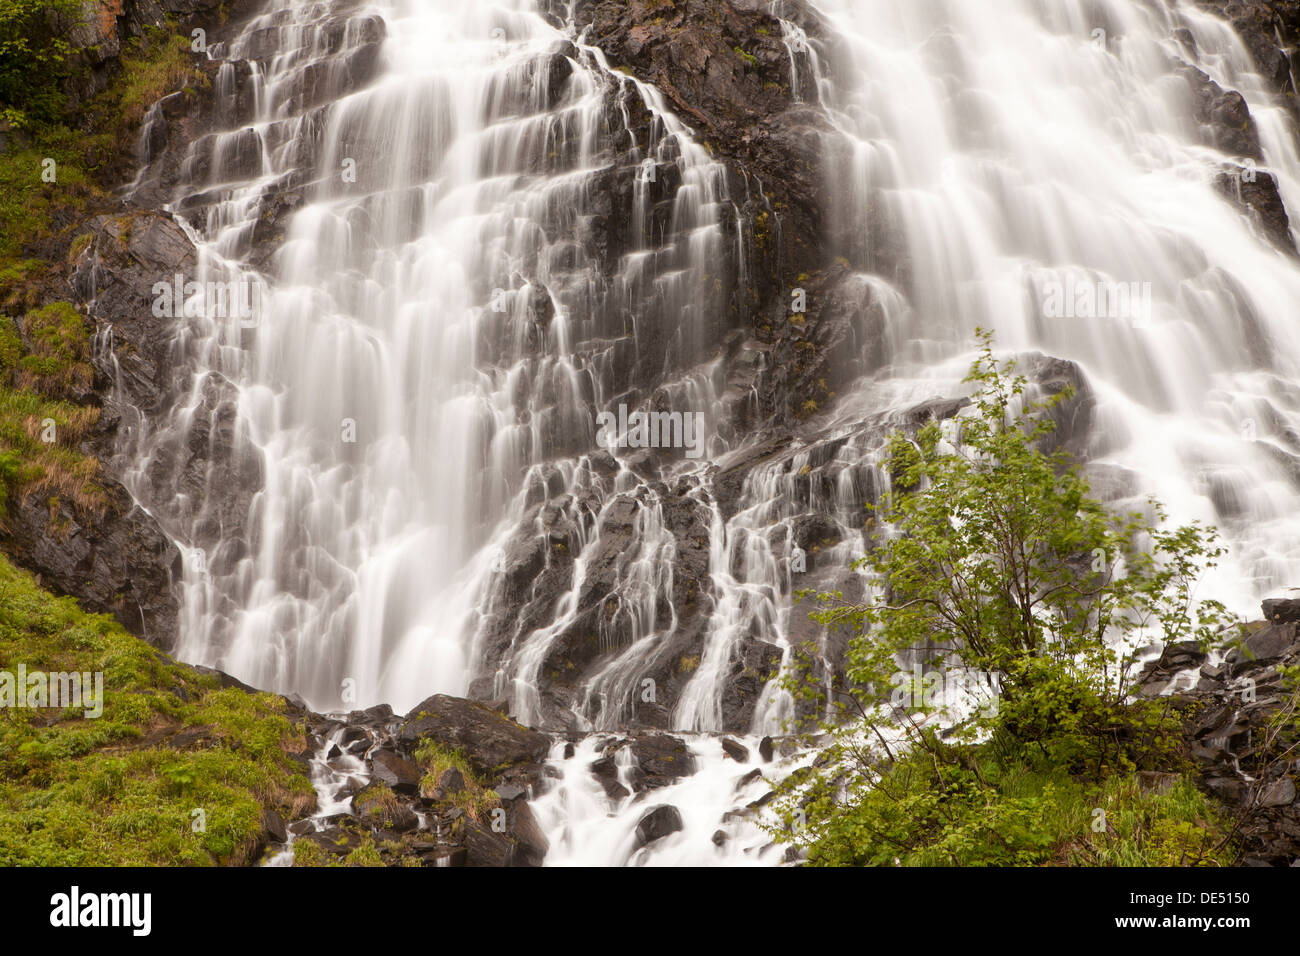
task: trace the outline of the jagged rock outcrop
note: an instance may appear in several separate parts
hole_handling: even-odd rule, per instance
[[[30,495],[15,503],[7,515],[6,551],[36,575],[41,586],[57,594],[74,596],[87,610],[111,614],[127,629],[158,647],[169,647],[175,634],[178,606],[174,585],[180,580],[180,556],[173,544],[119,483],[103,475],[99,480],[105,502],[101,509],[81,507],[57,496]]]
[[[1300,859],[1300,805],[1296,788],[1300,726],[1295,715],[1295,690],[1283,671],[1300,663],[1300,640],[1296,620],[1300,618],[1300,601],[1265,601],[1265,621],[1248,624],[1228,653],[1211,658],[1194,643],[1170,643],[1139,677],[1139,694],[1152,697],[1167,693],[1186,716],[1187,752],[1199,771],[1199,785],[1221,802],[1238,825],[1237,836],[1246,866],[1294,866]]]

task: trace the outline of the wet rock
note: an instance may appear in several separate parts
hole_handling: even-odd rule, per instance
[[[509,766],[539,763],[547,753],[550,741],[545,735],[532,731],[479,703],[445,695],[435,695],[415,706],[406,716],[397,733],[398,740],[406,752],[412,752],[420,740],[429,739],[461,753],[476,773],[485,778],[491,777]]]
[[[1211,10],[1232,24],[1240,36],[1265,81],[1279,97],[1279,101],[1300,119],[1300,110],[1297,106],[1293,78],[1295,50],[1300,44],[1300,5],[1293,0],[1197,0],[1199,5]]]
[[[770,762],[774,754],[774,744],[772,736],[764,736],[760,742],[759,747],[759,752],[761,759],[765,762]]]
[[[619,801],[630,796],[630,792],[618,779],[616,762],[610,757],[605,757],[592,763],[589,769],[604,789],[608,798],[613,801]]]
[[[518,844],[511,863],[516,866],[540,866],[549,848],[549,842],[529,805],[522,801],[514,807],[510,817],[511,832]]]
[[[440,867],[463,867],[469,865],[468,848],[436,844],[423,843],[412,845],[411,849],[425,866]]]
[[[679,811],[671,805],[662,805],[647,812],[639,821],[636,828],[636,846],[641,847],[684,829],[684,824]]]
[[[341,735],[339,741],[343,748],[354,755],[360,755],[367,751],[373,744],[373,739],[369,731],[362,727],[353,724],[348,726]]]
[[[284,820],[274,809],[264,808],[261,815],[261,820],[264,840],[280,844],[286,842],[288,838],[288,834]]]
[[[126,629],[165,651],[173,645],[179,612],[179,599],[175,588],[182,574],[181,555],[150,516],[137,506],[125,489],[111,477],[101,474],[97,479],[104,492],[105,509],[98,515],[78,507],[69,495],[31,494],[14,503],[7,516],[6,552],[18,564],[35,574],[42,587],[56,594],[76,597],[88,611],[112,614]]]
[[[1300,599],[1273,599],[1263,601],[1261,606],[1265,619],[1276,624],[1296,623],[1300,621]]]
[[[741,643],[739,652],[732,660],[724,687],[722,699],[723,722],[725,727],[744,727],[750,724],[767,684],[778,672],[783,655],[782,649],[776,645],[747,636]]]
[[[365,786],[366,782],[362,778],[355,776],[349,776],[339,788],[336,795],[340,798],[351,796],[356,794]]]
[[[1202,71],[1186,64],[1179,71],[1188,84],[1192,100],[1192,114],[1201,127],[1206,143],[1229,154],[1262,161],[1258,130],[1244,98],[1234,90],[1225,90]]]
[[[371,759],[372,779],[387,784],[394,792],[412,795],[417,793],[423,773],[417,765],[388,750],[378,750]]]
[[[1234,675],[1242,672],[1246,665],[1253,662],[1263,662],[1277,660],[1296,649],[1297,639],[1296,623],[1268,623],[1261,626],[1255,625],[1239,649],[1231,650],[1225,658],[1233,667]]]
[[[1250,217],[1259,233],[1268,241],[1284,251],[1295,254],[1296,248],[1291,232],[1290,217],[1280,194],[1276,177],[1272,174],[1260,169],[1232,164],[1219,173],[1215,179],[1216,188]]]
[[[637,789],[654,789],[668,785],[682,777],[695,773],[694,759],[683,741],[668,735],[653,735],[634,739],[630,745],[637,761]]]
[[[724,737],[721,741],[721,745],[725,755],[731,759],[739,763],[748,763],[750,755],[748,748],[736,741],[730,738]]]

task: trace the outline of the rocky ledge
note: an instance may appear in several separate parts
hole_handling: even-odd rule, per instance
[[[1198,768],[1198,783],[1226,806],[1237,822],[1236,836],[1243,847],[1243,864],[1249,866],[1300,866],[1300,810],[1296,782],[1300,766],[1300,743],[1296,718],[1297,696],[1288,670],[1300,666],[1300,600],[1272,600],[1263,602],[1264,620],[1246,625],[1239,640],[1226,654],[1209,656],[1195,644],[1177,643],[1167,646],[1158,660],[1150,663],[1139,680],[1139,693],[1152,698],[1166,693],[1185,716],[1187,752]]]

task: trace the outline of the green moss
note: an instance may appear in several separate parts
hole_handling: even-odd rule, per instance
[[[464,789],[447,797],[447,802],[462,809],[470,819],[479,822],[485,819],[495,807],[500,806],[499,795],[493,790],[488,788],[473,770],[465,757],[457,750],[446,747],[431,739],[425,738],[418,744],[414,754],[416,761],[426,772],[420,783],[420,795],[426,799],[433,796],[439,779],[448,770],[457,769],[465,780]]]
[[[739,46],[735,46],[733,49],[735,53],[739,56],[752,68],[756,68],[758,63],[757,59],[754,55],[747,52]]]
[[[249,862],[260,837],[262,809],[269,806],[295,817],[312,804],[312,784],[287,754],[305,749],[304,732],[289,722],[282,697],[220,688],[216,679],[174,662],[131,635],[108,616],[85,614],[71,599],[50,597],[30,577],[0,556],[0,669],[14,673],[20,663],[29,670],[103,673],[103,714],[87,718],[84,709],[0,709],[0,865],[202,865]],[[196,739],[178,750],[167,746],[167,740],[188,728]]]

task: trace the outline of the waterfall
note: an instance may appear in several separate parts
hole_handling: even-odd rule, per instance
[[[970,4],[933,0],[903,5],[869,0],[824,0],[819,7],[843,42],[820,93],[845,148],[838,172],[846,256],[869,269],[880,223],[903,237],[911,274],[890,278],[909,302],[905,336],[891,337],[885,378],[927,378],[933,395],[967,365],[974,328],[990,328],[1004,350],[1035,350],[1078,363],[1097,399],[1097,420],[1084,453],[1096,473],[1120,477],[1116,505],[1133,504],[1154,493],[1177,520],[1200,519],[1220,526],[1234,554],[1208,584],[1236,610],[1250,614],[1259,595],[1298,580],[1296,536],[1297,368],[1286,330],[1300,293],[1298,260],[1269,243],[1213,181],[1226,168],[1232,176],[1273,175],[1290,210],[1300,198],[1295,129],[1283,107],[1265,93],[1243,44],[1230,28],[1190,2],[1165,4],[1110,0]],[[1179,65],[1194,64],[1248,102],[1258,129],[1261,164],[1205,143]]]
[[[251,284],[255,315],[186,314],[172,350],[185,376],[166,419],[137,422],[120,448],[125,481],[186,554],[178,656],[335,711],[387,703],[402,712],[434,692],[505,699],[522,722],[585,736],[568,757],[559,743],[550,763],[559,780],[537,803],[557,862],[780,862],[753,825],[736,817],[716,842],[720,814],[763,795],[748,766],[724,759],[710,733],[780,734],[797,706],[777,685],[801,639],[813,638],[828,678],[842,650],[792,603],[807,562],[840,581],[863,546],[863,509],[888,483],[877,467],[882,438],[922,403],[959,394],[977,326],[993,330],[1000,350],[1074,362],[1095,406],[1078,448],[1100,493],[1118,508],[1158,496],[1175,519],[1217,524],[1233,553],[1206,586],[1237,611],[1300,580],[1300,372],[1285,327],[1300,299],[1300,260],[1268,240],[1222,186],[1272,176],[1289,210],[1300,210],[1296,130],[1230,27],[1188,0],[814,0],[828,43],[796,24],[791,2],[772,3],[790,59],[791,101],[822,113],[833,254],[849,266],[838,294],[855,304],[855,328],[882,344],[878,357],[844,356],[861,374],[792,446],[746,470],[734,506],[724,506],[717,484],[766,439],[733,426],[722,346],[750,270],[734,181],[653,86],[611,67],[570,4],[550,11],[526,0],[387,0],[359,5],[273,0],[228,43],[212,47],[223,128],[190,144],[170,207],[198,245],[200,279]],[[607,739],[632,723],[685,732],[698,772],[656,795],[682,808],[684,830],[642,851],[633,836],[647,801],[609,798],[587,769]],[[1192,67],[1248,103],[1259,141],[1255,157],[1207,140],[1186,71]],[[699,427],[700,456],[602,439],[598,416],[623,409]],[[197,498],[182,481],[189,445],[200,431],[224,442]],[[756,686],[741,708],[728,699],[742,670]],[[686,561],[704,568],[698,590],[685,591]]]
[[[295,691],[317,707],[414,704],[432,692],[466,693],[472,679],[495,670],[473,655],[506,535],[562,469],[558,495],[591,496],[596,411],[617,397],[635,403],[638,380],[652,374],[679,413],[713,417],[712,383],[686,366],[704,348],[707,316],[718,312],[708,270],[719,266],[726,202],[721,169],[693,142],[653,89],[609,68],[600,53],[549,25],[527,4],[488,6],[475,2],[373,6],[334,16],[328,4],[272,2],[226,49],[219,85],[231,100],[239,99],[233,64],[255,63],[246,80],[251,116],[191,146],[184,210],[198,188],[213,198],[197,236],[206,264],[239,262],[275,194],[289,185],[303,196],[274,255],[275,280],[254,323],[197,322],[183,333],[198,342],[200,376],[177,410],[137,451],[142,473],[168,443],[184,442],[210,379],[229,385],[242,441],[262,465],[241,537],[224,537],[183,501],[159,502],[166,521],[189,550],[179,656],[223,667],[258,686]],[[517,650],[523,716],[545,640],[540,633]],[[654,618],[653,569],[628,571],[628,601],[651,601],[635,618]],[[610,209],[614,169],[635,168],[629,210]],[[650,113],[648,141],[637,141],[628,113]],[[376,60],[373,80],[356,88],[357,64]],[[614,256],[598,229],[627,244]]]

